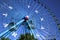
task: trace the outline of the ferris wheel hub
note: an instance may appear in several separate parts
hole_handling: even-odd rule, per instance
[[[28,15],[24,17],[25,21],[28,20],[29,20],[29,16]]]

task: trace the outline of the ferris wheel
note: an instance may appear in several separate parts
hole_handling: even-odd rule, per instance
[[[53,15],[53,11],[52,13],[49,8],[46,6],[44,6],[46,5],[42,3],[42,0],[1,0],[0,3],[0,39],[2,40],[2,38],[5,38],[3,37],[8,38],[10,38],[7,40],[21,40],[17,38],[19,38],[20,36],[20,39],[22,34],[23,35],[28,34],[32,36],[32,34],[35,39],[31,39],[34,40],[56,40],[57,36],[56,38],[57,34],[58,27],[60,27],[59,23],[58,25],[58,20],[54,14]]]

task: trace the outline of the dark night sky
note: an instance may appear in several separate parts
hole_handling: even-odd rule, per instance
[[[59,20],[60,22],[60,0],[43,0],[44,3],[54,12],[56,16]]]

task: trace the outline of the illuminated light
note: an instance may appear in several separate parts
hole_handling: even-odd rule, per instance
[[[44,18],[40,18],[42,22],[44,19]]]
[[[45,29],[42,25],[41,28],[41,29]]]
[[[38,13],[38,10],[35,10],[35,13]]]
[[[8,25],[9,24],[3,23],[4,27],[6,28]]]
[[[18,35],[16,34],[18,33],[14,32],[13,31],[12,36],[16,37]]]
[[[6,17],[9,15],[6,13],[4,14],[2,15]]]
[[[11,6],[9,6],[9,9],[13,9],[13,7]]]
[[[40,35],[38,34],[35,35],[38,37],[40,37]]]
[[[28,8],[30,8],[30,5],[28,5]]]
[[[28,14],[26,17],[27,18],[29,18]]]
[[[28,20],[29,18],[28,14],[25,18],[25,20]]]

